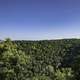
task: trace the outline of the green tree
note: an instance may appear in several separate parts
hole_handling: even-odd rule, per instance
[[[79,80],[80,78],[80,55],[78,55],[75,59],[73,64],[72,67],[74,71],[75,76],[73,77],[77,80]]]
[[[61,70],[58,69],[55,74],[55,80],[72,80],[73,76],[72,71],[70,68],[65,68],[67,69],[64,68]]]
[[[25,68],[28,62],[29,62],[30,56],[26,56],[25,53],[20,50],[17,49],[17,45],[13,43],[12,42],[10,39],[6,39],[6,40],[1,42],[0,45],[0,80],[25,80],[25,76],[26,72],[25,73]]]
[[[45,76],[35,76],[37,77],[33,77],[32,80],[51,80],[49,77]]]

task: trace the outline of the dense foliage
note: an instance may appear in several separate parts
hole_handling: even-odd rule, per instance
[[[78,39],[71,39],[55,40],[51,40],[35,41],[23,41],[25,40],[19,41],[10,41],[10,39],[6,39],[8,40],[2,41],[0,43],[0,80],[80,80],[80,40]]]

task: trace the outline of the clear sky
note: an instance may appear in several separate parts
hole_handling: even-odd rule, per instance
[[[0,39],[5,39],[3,38],[10,37],[12,39],[18,39],[35,40],[48,39],[65,38],[80,38],[80,0],[0,0]]]

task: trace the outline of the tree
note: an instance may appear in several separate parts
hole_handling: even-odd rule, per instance
[[[73,77],[77,80],[79,80],[80,78],[80,55],[78,55],[75,59],[73,64],[72,67],[74,71],[75,76]]]
[[[0,80],[25,80],[25,76],[26,72],[25,73],[25,68],[30,59],[30,56],[26,56],[25,53],[20,50],[17,49],[17,45],[13,43],[12,42],[10,39],[6,39],[6,40],[1,42],[0,45]]]
[[[61,70],[58,69],[55,74],[55,80],[72,80],[73,76],[72,71],[70,68],[65,68],[67,69],[64,68]]]
[[[32,80],[51,80],[49,77],[45,76],[35,76],[37,77],[33,77]]]

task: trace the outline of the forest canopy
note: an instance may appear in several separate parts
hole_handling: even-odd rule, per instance
[[[0,80],[79,80],[80,78],[80,39],[70,39],[54,40],[48,40],[36,41],[32,41],[20,40],[12,41],[9,39],[5,39],[7,40],[0,41]]]

